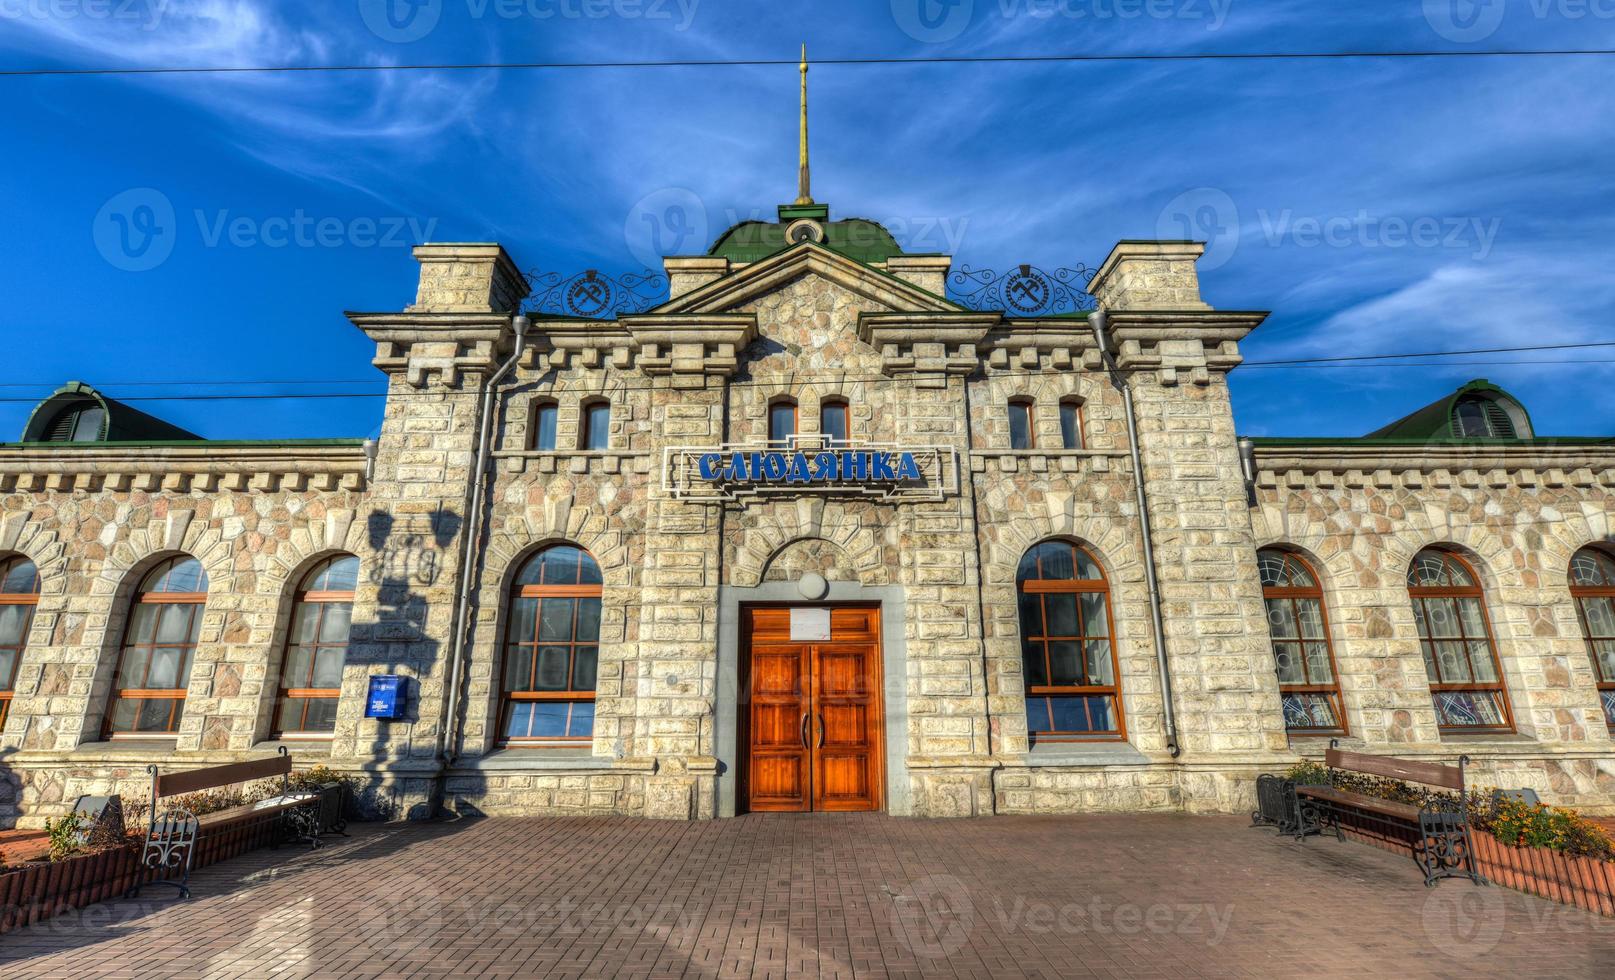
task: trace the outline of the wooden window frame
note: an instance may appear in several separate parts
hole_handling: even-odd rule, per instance
[[[22,593],[0,593],[0,605],[16,605],[29,607],[24,616],[17,645],[0,648],[12,654],[10,675],[0,674],[0,731],[4,730],[15,691],[15,683],[25,651],[39,597],[40,579],[37,563],[23,555],[13,554],[0,559],[0,582],[4,581],[12,568],[21,563],[26,563],[34,566],[33,591]]]
[[[547,747],[586,748],[592,746],[593,732],[586,736],[529,736],[509,737],[505,735],[515,704],[534,702],[562,702],[574,705],[583,703],[594,704],[597,700],[600,643],[598,629],[592,643],[580,641],[577,635],[578,605],[573,605],[571,639],[567,641],[540,641],[536,635],[542,624],[542,601],[547,598],[603,598],[603,583],[554,584],[523,585],[518,582],[510,589],[510,608],[507,612],[507,622],[502,632],[498,675],[499,697],[495,743],[498,748],[543,748]],[[513,691],[508,688],[507,665],[511,647],[532,647],[532,671],[536,674],[538,667],[537,649],[547,646],[565,646],[569,648],[567,673],[569,689],[564,691]],[[596,688],[586,691],[570,689],[576,664],[577,648],[581,646],[594,646],[596,650]],[[541,602],[534,616],[535,637],[517,640],[513,633],[515,623],[514,602],[522,598],[536,598]],[[536,550],[519,566],[522,570],[556,547],[573,547],[599,569],[598,563],[587,549],[568,543],[560,543]],[[572,708],[568,709],[568,728],[571,723]]]
[[[533,401],[529,411],[529,428],[527,449],[531,451],[554,452],[559,449],[559,403],[551,398],[540,398]],[[552,444],[547,448],[540,445],[541,417],[546,410],[555,414],[555,424],[552,434]]]
[[[827,448],[838,447],[844,444],[850,444],[852,440],[850,408],[848,401],[843,398],[835,397],[822,400],[820,404],[820,438],[822,447]],[[841,440],[834,443],[826,433],[825,420],[829,411],[838,411],[842,414],[843,428],[846,436]]]
[[[1456,617],[1457,636],[1434,639],[1421,632],[1419,636],[1421,660],[1427,647],[1431,656],[1425,663],[1428,677],[1430,665],[1434,665],[1436,677],[1429,680],[1433,708],[1436,694],[1442,692],[1490,692],[1501,707],[1502,725],[1453,726],[1442,723],[1442,712],[1437,708],[1438,731],[1443,734],[1510,734],[1516,731],[1510,699],[1481,580],[1472,564],[1457,552],[1437,547],[1420,549],[1413,560],[1414,565],[1426,554],[1439,555],[1444,561],[1458,563],[1467,574],[1472,586],[1408,586],[1408,592],[1414,605],[1424,612],[1425,622],[1429,621],[1428,599],[1474,599],[1479,609],[1485,633],[1484,637],[1471,637],[1464,631],[1462,615]],[[1486,641],[1497,682],[1440,682],[1440,658],[1435,646],[1437,642],[1458,642],[1463,644],[1465,657],[1469,658],[1468,643],[1482,639]]]
[[[1263,585],[1264,613],[1267,599],[1289,602],[1293,619],[1297,624],[1297,637],[1293,640],[1275,637],[1269,622],[1269,636],[1277,670],[1278,643],[1293,643],[1299,650],[1301,667],[1310,682],[1305,684],[1289,684],[1280,679],[1279,685],[1281,696],[1295,694],[1327,696],[1339,725],[1329,728],[1292,728],[1286,719],[1286,733],[1292,737],[1313,737],[1342,736],[1350,733],[1339,684],[1339,671],[1332,640],[1332,632],[1321,579],[1312,563],[1299,553],[1278,547],[1270,547],[1257,550],[1258,563],[1265,554],[1274,554],[1299,564],[1314,584],[1307,587]],[[1311,599],[1317,601],[1323,641],[1326,647],[1332,682],[1327,684],[1313,683],[1305,652],[1305,643],[1317,641],[1300,636],[1300,599]]]
[[[191,605],[189,625],[194,625],[205,612],[207,592],[178,593],[137,591],[127,604],[127,613],[102,726],[102,738],[108,740],[170,738],[177,736],[181,718],[187,697],[189,678],[200,642],[137,644],[149,648],[154,652],[158,649],[187,648],[190,668],[185,671],[187,686],[180,688],[119,688],[118,683],[131,648],[130,633],[136,621],[135,609],[141,605]],[[147,701],[168,700],[170,704],[168,727],[161,731],[116,731],[112,728],[116,705],[123,700]],[[195,558],[189,555],[176,555],[165,559],[143,574],[140,586],[165,569]],[[153,641],[161,629],[161,620],[153,628]],[[147,675],[149,679],[151,658],[147,659]]]
[[[1615,582],[1600,586],[1577,585],[1575,581],[1574,570],[1575,557],[1573,554],[1569,589],[1594,673],[1595,682],[1607,727],[1615,733],[1615,712],[1607,708],[1605,697],[1615,697],[1615,677],[1606,678],[1594,641],[1615,641],[1615,636],[1603,637],[1593,637],[1583,601],[1590,598],[1607,598],[1615,604]],[[1615,556],[1597,547],[1589,545],[1577,550],[1576,555],[1586,552],[1595,552],[1610,560],[1615,561]]]
[[[800,406],[796,399],[786,396],[781,396],[769,400],[766,407],[765,417],[766,443],[770,448],[786,448],[791,445],[790,438],[800,434]],[[792,410],[792,430],[785,438],[777,438],[774,429],[774,413],[777,408],[788,405]]]
[[[1121,675],[1116,640],[1114,613],[1108,579],[1021,579],[1017,570],[1016,606],[1023,662],[1028,638],[1034,636],[1042,644],[1045,661],[1044,678],[1053,677],[1048,644],[1052,641],[1074,641],[1078,644],[1084,678],[1088,672],[1084,641],[1099,637],[1085,635],[1047,634],[1049,615],[1047,601],[1040,597],[1052,594],[1102,594],[1106,617],[1108,650],[1110,655],[1113,681],[1111,685],[1033,685],[1023,670],[1025,700],[1066,696],[1101,695],[1110,697],[1115,729],[1099,732],[1039,732],[1032,729],[1028,707],[1028,734],[1033,743],[1105,743],[1126,741],[1126,721],[1121,695]],[[1020,621],[1020,600],[1022,595],[1039,595],[1039,633],[1028,634],[1026,623]],[[1062,539],[1046,539],[1033,545],[1029,553],[1049,543],[1063,544],[1084,556],[1097,568],[1101,567],[1084,546]],[[1079,628],[1085,626],[1080,599],[1076,599]],[[1078,567],[1073,553],[1073,568]]]
[[[321,651],[336,647],[337,643],[320,641],[326,610],[330,606],[346,603],[350,608],[350,636],[344,638],[342,644],[344,664],[351,633],[351,610],[355,594],[352,590],[304,590],[295,593],[285,641],[283,645],[276,696],[271,713],[271,737],[276,739],[317,741],[332,739],[334,731],[310,730],[306,727],[309,700],[340,700],[341,688],[292,688],[287,686],[286,666],[294,644],[294,635],[299,609],[311,603],[320,607],[314,626],[309,667],[313,671]],[[302,714],[303,728],[287,729],[280,725],[282,705],[289,697],[305,700]],[[354,556],[341,554],[331,556],[317,563],[303,578],[303,585],[312,582],[331,565]]]
[[[1014,397],[1007,401],[1008,442],[1011,450],[1022,451],[1037,450],[1038,442],[1035,427],[1035,401],[1029,397]],[[1015,446],[1013,416],[1017,410],[1025,412],[1026,446]]]
[[[1061,426],[1061,445],[1064,450],[1082,450],[1086,448],[1085,433],[1084,403],[1080,398],[1069,397],[1060,400],[1058,407]],[[1074,440],[1068,440],[1066,430],[1064,425],[1065,413],[1068,408],[1074,413]],[[1068,445],[1067,442],[1074,442],[1074,445]]]
[[[593,397],[585,400],[580,404],[578,430],[578,450],[582,452],[604,452],[610,450],[611,400],[601,397]],[[602,446],[591,447],[595,430],[591,420],[594,409],[604,408],[606,413],[604,425],[601,435]]]

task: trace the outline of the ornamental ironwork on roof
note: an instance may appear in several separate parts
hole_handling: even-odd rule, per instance
[[[1002,311],[1009,317],[1039,317],[1080,314],[1095,309],[1095,298],[1086,291],[1097,270],[1080,263],[1072,268],[1061,267],[1050,271],[1028,264],[1020,264],[1003,273],[988,269],[974,269],[964,264],[950,274],[948,298],[962,306],[979,311]]]
[[[608,319],[624,314],[641,313],[666,300],[669,282],[665,274],[647,270],[641,273],[628,273],[615,277],[588,268],[583,272],[567,276],[557,272],[529,271],[523,275],[531,290],[522,310],[531,315],[554,315],[592,319]]]

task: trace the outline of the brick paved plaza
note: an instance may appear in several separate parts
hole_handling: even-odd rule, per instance
[[[1360,844],[1315,839],[1301,846],[1233,818],[1159,815],[1000,818],[925,822],[875,815],[777,815],[702,822],[658,822],[633,819],[497,818],[456,823],[369,825],[321,851],[263,850],[197,873],[194,900],[176,904],[164,888],[0,937],[0,977],[616,977],[1241,976],[1348,975],[1609,977],[1615,974],[1615,923],[1503,889],[1450,881],[1428,891],[1410,862]]]

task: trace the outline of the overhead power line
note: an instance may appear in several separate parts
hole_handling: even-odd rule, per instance
[[[1250,61],[1323,61],[1350,60],[1581,57],[1615,56],[1615,49],[1571,48],[1567,49],[1510,49],[1396,50],[1139,53],[1078,53],[1031,55],[886,56],[809,59],[809,66],[890,66],[940,64],[1009,64]],[[799,59],[736,59],[509,62],[463,62],[383,64],[180,66],[63,68],[0,68],[0,77],[135,75],[363,73],[434,71],[719,68],[799,66]]]

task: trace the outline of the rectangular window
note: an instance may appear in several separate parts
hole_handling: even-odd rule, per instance
[[[1062,449],[1083,449],[1081,405],[1075,402],[1067,401],[1060,404],[1060,422],[1062,442]]]
[[[534,413],[532,449],[542,451],[554,451],[556,447],[558,408],[554,403],[540,404]]]
[[[1031,412],[1031,403],[1023,401],[1009,402],[1008,410],[1010,441],[1010,449],[1027,450],[1034,448]]]
[[[797,433],[797,408],[796,403],[785,401],[770,405],[768,416],[768,440],[771,445],[778,447],[788,446],[789,439]]]
[[[826,445],[840,445],[848,442],[848,427],[847,404],[838,402],[832,402],[821,405],[821,433]]]
[[[599,451],[608,449],[610,417],[610,405],[605,402],[598,402],[585,406],[584,412],[581,448],[585,450]]]

